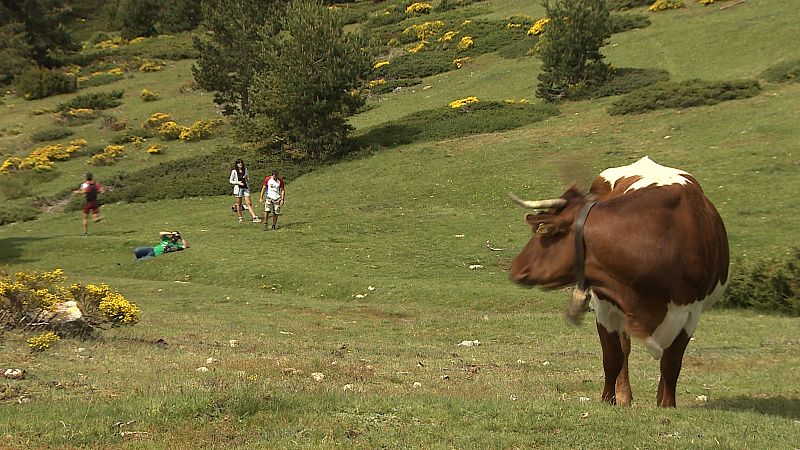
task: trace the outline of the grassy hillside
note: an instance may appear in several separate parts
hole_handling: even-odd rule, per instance
[[[237,225],[228,196],[103,205],[104,222],[90,225],[90,238],[81,237],[80,212],[43,213],[37,220],[0,226],[0,271],[64,269],[72,281],[107,283],[141,306],[143,319],[137,326],[101,331],[89,341],[63,340],[43,353],[28,352],[24,336],[9,332],[0,335],[0,368],[26,368],[28,379],[0,382],[0,447],[183,448],[329,448],[334,447],[485,448],[772,448],[795,447],[800,440],[800,389],[791,381],[799,378],[798,319],[744,311],[715,309],[704,315],[687,353],[678,387],[679,409],[666,411],[654,407],[659,366],[636,344],[630,361],[635,405],[617,409],[598,402],[603,380],[600,351],[591,317],[578,328],[565,325],[561,311],[569,293],[521,289],[507,281],[507,266],[531,235],[520,210],[509,201],[507,191],[530,197],[556,197],[575,178],[586,185],[600,170],[644,157],[693,173],[725,219],[734,259],[782,254],[800,232],[800,161],[798,157],[800,83],[766,84],[758,97],[710,106],[613,117],[605,111],[615,98],[562,104],[558,116],[511,131],[389,148],[288,180],[286,209],[277,231],[263,232],[259,223]],[[615,35],[604,51],[616,67],[666,68],[673,79],[727,80],[753,77],[779,61],[800,56],[790,38],[795,5],[787,0],[751,0],[725,10],[690,3],[687,9],[651,14],[651,27]],[[452,100],[476,94],[483,101],[533,97],[539,63],[533,58],[507,59],[487,53],[463,69],[424,79],[422,84],[370,100],[374,107],[351,120],[360,134],[419,110],[446,106]],[[124,104],[108,112],[139,127],[152,112],[169,112],[182,123],[216,117],[209,93],[179,91],[191,78],[190,61],[184,59],[157,73],[128,72],[122,80],[90,90],[124,89]],[[69,95],[28,102],[6,95],[0,130],[21,129],[21,134],[2,133],[0,146],[8,155],[28,152],[30,134],[51,127],[49,115],[30,116],[31,110],[54,107]],[[163,155],[146,155],[142,149],[113,166],[92,168],[99,180],[196,154],[206,154],[234,143],[225,134],[197,143],[169,142]],[[87,156],[57,164],[54,173],[32,187],[38,196],[51,197],[80,183]],[[192,246],[190,250],[133,263],[133,247],[154,243],[160,229],[179,229]],[[480,3],[480,15],[501,19],[515,14],[542,15],[541,6],[529,2],[492,0]],[[106,145],[116,134],[94,122],[73,129],[93,145]],[[145,104],[137,96],[142,87],[161,92],[163,99]],[[480,347],[459,346],[460,341],[476,339]],[[226,171],[207,183],[227,183]]]

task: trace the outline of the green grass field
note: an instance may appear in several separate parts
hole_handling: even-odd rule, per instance
[[[687,352],[678,386],[678,409],[666,410],[655,407],[659,365],[636,343],[630,360],[634,406],[620,409],[599,402],[603,379],[600,345],[590,316],[578,328],[566,325],[561,312],[570,292],[526,290],[508,282],[507,267],[531,235],[523,214],[508,198],[509,191],[528,197],[557,197],[574,178],[586,185],[603,168],[625,164],[647,155],[662,164],[684,169],[695,175],[726,221],[734,261],[784,253],[800,233],[800,149],[800,83],[764,84],[760,96],[711,106],[611,117],[605,111],[614,98],[563,104],[559,115],[517,130],[398,147],[320,169],[287,182],[285,212],[276,231],[263,232],[261,224],[236,224],[229,196],[103,205],[104,219],[82,237],[79,211],[41,214],[37,220],[0,226],[0,271],[63,269],[72,281],[107,283],[140,306],[142,319],[137,326],[101,331],[87,341],[65,339],[41,354],[28,352],[25,335],[7,331],[0,336],[0,368],[25,368],[26,380],[0,380],[0,448],[14,448],[752,448],[799,448],[800,438],[800,319],[748,311],[715,309],[704,315]],[[616,67],[667,68],[674,80],[752,78],[779,61],[800,56],[793,41],[797,13],[791,0],[752,0],[724,10],[688,2],[688,9],[651,14],[651,27],[615,35],[603,52]],[[426,78],[422,85],[372,100],[376,107],[352,119],[357,131],[474,94],[483,100],[533,99],[539,62],[534,58],[508,60],[488,53],[464,69]],[[191,61],[180,61],[155,74],[134,73],[115,83],[90,90],[125,89],[124,105],[109,111],[132,124],[140,124],[154,111],[170,113],[184,123],[217,117],[209,93],[181,94],[178,88],[191,80]],[[28,102],[8,95],[1,100],[0,130],[20,129],[22,133],[0,135],[0,146],[7,155],[29,152],[28,136],[51,126],[47,115],[31,116],[30,111],[63,102],[69,95]],[[112,166],[91,169],[99,179],[233,144],[225,135],[196,143],[170,142],[163,156],[134,155]],[[133,247],[154,244],[160,229],[179,229],[192,246],[190,250],[133,263]],[[77,186],[86,167],[84,158],[57,164],[54,175],[31,190],[43,198]],[[517,14],[541,15],[542,7],[528,2],[489,0],[481,4],[495,19]],[[114,135],[94,122],[73,130],[92,144],[106,143]],[[144,87],[162,93],[160,101],[141,103],[137,94]],[[227,171],[207,182],[227,185]],[[480,347],[458,346],[463,340],[480,340]]]

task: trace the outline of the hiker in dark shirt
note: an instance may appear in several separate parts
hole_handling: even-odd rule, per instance
[[[102,219],[99,214],[99,210],[100,206],[97,200],[98,193],[105,193],[105,189],[100,184],[93,180],[93,176],[88,171],[85,175],[85,181],[75,193],[81,193],[85,194],[85,203],[82,210],[83,214],[83,233],[84,237],[88,236],[88,217],[90,212],[92,213],[94,222],[98,222]]]

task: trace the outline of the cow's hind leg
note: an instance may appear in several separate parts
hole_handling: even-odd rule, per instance
[[[627,355],[630,350],[629,343],[625,352],[622,343],[626,338],[615,332],[608,332],[604,326],[597,322],[596,324],[603,354],[604,384],[602,396],[602,400],[614,405],[618,403],[625,405],[630,404],[630,387],[628,382],[627,365]],[[617,392],[624,394],[621,398],[617,398]],[[623,388],[618,391],[616,386],[620,386]]]
[[[677,381],[681,370],[683,355],[690,339],[685,330],[682,330],[670,346],[663,353],[660,364],[661,374],[657,396],[657,405],[665,407],[676,407],[676,391]]]

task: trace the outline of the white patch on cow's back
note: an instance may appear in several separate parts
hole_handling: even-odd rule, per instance
[[[611,184],[612,190],[616,182],[624,178],[639,176],[641,178],[629,186],[625,192],[633,190],[639,189],[653,185],[662,186],[677,184],[685,185],[690,180],[685,176],[689,174],[684,171],[660,165],[651,160],[647,155],[631,165],[606,169],[599,175]]]
[[[665,349],[669,347],[683,329],[690,338],[696,330],[702,312],[708,309],[720,299],[726,286],[720,283],[715,288],[707,297],[686,305],[677,305],[671,302],[667,305],[667,314],[662,322],[651,335],[643,341],[645,348],[654,359],[660,359]],[[596,314],[597,321],[609,332],[622,332],[629,335],[626,326],[626,315],[612,303],[598,298],[592,291],[590,305]]]

